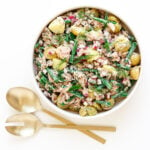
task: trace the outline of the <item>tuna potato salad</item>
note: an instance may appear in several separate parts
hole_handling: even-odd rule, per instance
[[[76,9],[65,13],[53,19],[43,30],[34,47],[34,59],[33,61],[34,65],[35,77],[41,90],[47,98],[60,108],[69,111],[75,112],[82,116],[91,116],[111,109],[118,103],[124,100],[128,95],[128,93],[138,79],[140,72],[140,54],[138,50],[138,46],[135,38],[124,24],[115,16],[105,11],[91,8],[84,8],[80,9]]]

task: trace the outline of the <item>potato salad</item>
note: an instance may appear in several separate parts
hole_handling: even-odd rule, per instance
[[[140,63],[141,59],[137,42],[134,36],[123,22],[116,16],[102,10],[91,8],[80,8],[61,14],[48,23],[41,33],[34,47],[34,57],[33,61],[34,67],[35,77],[40,88],[46,97],[53,103],[61,109],[74,112],[82,116],[92,116],[111,109],[118,103],[122,101],[127,97],[130,90],[138,79],[140,74]]]

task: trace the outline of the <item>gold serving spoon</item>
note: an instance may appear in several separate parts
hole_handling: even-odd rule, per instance
[[[24,114],[20,114],[14,115],[10,117],[6,120],[6,125],[5,127],[8,132],[14,135],[26,137],[31,136],[38,132],[42,127],[54,128],[58,128],[73,129],[79,129],[79,127],[78,126],[74,126],[68,125],[69,126],[63,125],[54,125],[42,123],[38,117],[32,114],[26,113],[22,113]],[[88,126],[85,126],[85,129],[84,129],[84,126],[82,126],[83,130],[87,130],[86,129],[87,128],[88,130]]]
[[[99,136],[88,130],[83,130],[84,127],[82,128],[81,129],[79,125],[77,125],[71,121],[68,120],[58,115],[43,108],[40,102],[40,100],[38,96],[31,90],[27,88],[21,87],[17,87],[9,89],[6,95],[7,100],[10,105],[15,109],[19,111],[28,113],[35,112],[40,110],[52,116],[62,122],[68,125],[73,126],[78,126],[78,130],[83,133],[100,142],[104,144],[105,143],[105,139]],[[111,130],[115,131],[117,129],[114,127],[113,126]]]

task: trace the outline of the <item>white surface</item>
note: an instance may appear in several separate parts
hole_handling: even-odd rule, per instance
[[[150,125],[150,110],[149,89],[150,82],[149,78],[150,68],[150,54],[149,41],[150,29],[149,31],[150,24],[149,17],[150,11],[148,1],[144,0],[139,1],[129,0],[122,1],[118,0],[73,0],[63,0],[65,1],[51,0],[27,0],[23,1],[17,0],[1,0],[0,3],[0,77],[0,150],[29,150],[33,149],[39,150],[43,149],[64,150],[84,150],[82,149],[91,150],[96,150],[100,149],[107,150],[125,150],[130,149],[139,150],[143,149],[147,150],[150,149],[149,141]],[[128,103],[121,109],[104,118],[94,119],[90,121],[72,120],[76,123],[102,125],[113,125],[117,127],[117,132],[113,133],[99,132],[94,132],[106,138],[107,142],[103,145],[93,140],[77,131],[57,129],[42,129],[38,134],[33,137],[24,139],[17,137],[15,137],[7,133],[4,128],[4,122],[7,117],[17,112],[9,107],[5,98],[6,91],[11,87],[18,86],[25,86],[34,89],[31,78],[30,60],[31,56],[30,56],[35,38],[41,29],[49,19],[54,14],[59,10],[64,10],[70,7],[83,5],[97,5],[112,10],[121,16],[129,24],[136,34],[142,47],[143,61],[144,66],[143,71],[143,77],[141,82],[134,95]],[[45,121],[55,123],[60,123],[54,119],[40,113],[38,113]]]

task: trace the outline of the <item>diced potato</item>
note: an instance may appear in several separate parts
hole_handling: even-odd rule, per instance
[[[117,70],[112,66],[108,65],[104,65],[103,68],[105,70],[113,74],[113,75],[117,75]]]
[[[118,23],[114,24],[110,22],[110,23],[107,24],[109,28],[111,31],[111,32],[116,33],[117,33],[121,30],[121,26],[120,23]]]
[[[110,99],[106,101],[108,103],[105,103],[101,104],[102,109],[105,110],[109,110],[114,106],[115,102],[115,100],[114,99]]]
[[[89,106],[83,106],[85,107],[81,107],[79,111],[79,114],[82,116],[92,116],[97,114],[97,111],[95,107]]]
[[[95,107],[90,106],[86,106],[87,113],[89,116],[93,116],[97,114],[97,111]]]
[[[48,27],[53,33],[59,34],[64,33],[65,27],[65,22],[62,17],[58,17],[50,23]]]
[[[86,107],[81,107],[79,111],[80,116],[87,116],[87,112]]]
[[[91,31],[86,33],[87,40],[90,41],[103,39],[103,34],[101,30],[96,30],[98,31],[91,30]]]
[[[98,51],[94,50],[89,48],[90,49],[87,49],[86,53],[87,55],[91,55],[91,57],[86,61],[91,62],[99,58],[100,56]]]
[[[93,99],[95,98],[94,91],[92,90],[88,90],[88,97],[89,97]]]
[[[124,52],[128,51],[131,45],[130,46],[130,42],[128,38],[122,35],[118,37],[117,38],[115,41],[115,45],[114,43],[115,47],[115,50],[119,52]]]
[[[102,111],[102,109],[100,105],[95,102],[94,102],[92,106],[96,108],[98,111]]]
[[[52,65],[53,69],[59,70],[63,70],[67,65],[67,62],[63,62],[63,61],[57,58],[54,58],[53,60],[53,64]]]
[[[140,67],[138,66],[136,66],[132,68],[131,67],[130,74],[131,79],[136,80],[138,80],[140,73]]]
[[[57,56],[55,52],[56,52],[56,48],[52,47],[47,47],[46,49],[45,47],[44,54],[45,58],[48,59],[52,59],[57,57],[55,56]]]
[[[76,35],[81,35],[85,34],[85,31],[83,27],[72,26],[70,31],[75,35],[78,36]]]
[[[108,15],[108,20],[112,21],[119,22],[119,21],[115,16],[111,15],[109,17]]]
[[[130,59],[131,61],[131,65],[134,66],[138,65],[140,62],[140,58],[141,60],[140,55],[141,54],[134,52],[131,57]]]

